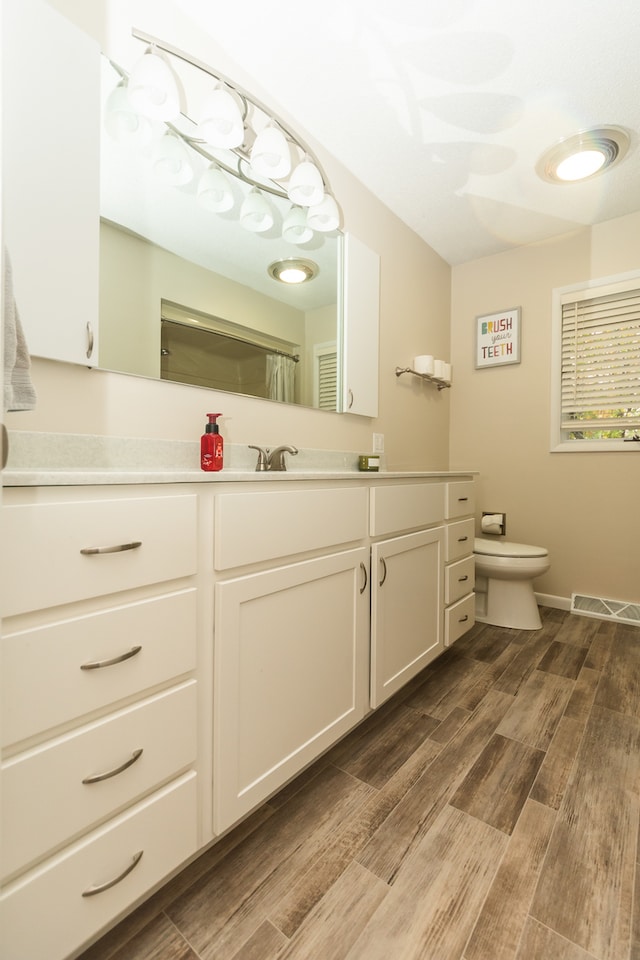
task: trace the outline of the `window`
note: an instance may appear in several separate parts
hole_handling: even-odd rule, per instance
[[[616,281],[610,280],[554,291],[554,398],[552,408],[554,418],[552,448],[558,450],[618,450],[632,447],[624,441],[633,440],[640,432],[640,274]]]

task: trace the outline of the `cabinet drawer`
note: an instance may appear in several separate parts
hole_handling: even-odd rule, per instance
[[[134,498],[94,501],[8,505],[3,508],[3,539],[13,547],[4,552],[2,560],[4,617],[190,575],[196,571],[197,513],[197,496],[192,494],[181,496]],[[107,552],[85,553],[101,548]],[[118,551],[121,546],[132,547]]]
[[[196,590],[192,588],[80,617],[64,620],[42,627],[6,635],[2,639],[3,694],[2,699],[2,737],[5,745],[17,742],[143,691],[193,670],[196,664]],[[105,667],[81,669],[88,664],[106,662]],[[141,647],[133,656],[121,660],[137,647]]]
[[[370,535],[376,537],[441,523],[445,515],[445,483],[422,483],[396,485],[374,486],[371,491]]]
[[[2,872],[5,877],[40,860],[74,836],[86,831],[192,765],[196,757],[196,681],[192,680],[180,686],[90,725],[37,749],[9,760],[2,767],[3,798],[1,815]]]
[[[363,487],[344,487],[339,489],[228,494],[216,496],[215,519],[215,569],[222,570],[252,563],[256,563],[359,540],[365,537],[367,532],[367,489]]]
[[[473,553],[475,523],[473,517],[465,520],[450,524],[446,528],[445,551],[445,562],[451,562]]]
[[[475,624],[475,595],[472,593],[457,602],[445,610],[445,647],[453,644],[456,640],[470,629]]]
[[[195,852],[197,845],[196,774],[191,772],[154,794],[6,889],[0,899],[0,955],[6,960],[62,960],[83,944]],[[118,882],[101,892],[90,896],[82,895],[93,887],[106,884],[125,873],[141,851],[141,856],[134,868]]]
[[[447,484],[446,509],[446,518],[450,519],[473,514],[475,510],[475,490],[473,481],[461,481],[457,482],[452,482]]]
[[[474,589],[474,557],[470,556],[466,558],[450,565],[445,568],[445,604],[449,605],[467,594]]]

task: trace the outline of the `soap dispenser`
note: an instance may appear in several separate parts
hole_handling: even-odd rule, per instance
[[[223,414],[218,413],[207,414],[208,422],[205,427],[205,432],[201,438],[201,469],[205,471],[220,471],[223,466],[223,439],[219,432],[219,428],[217,422],[217,418]]]

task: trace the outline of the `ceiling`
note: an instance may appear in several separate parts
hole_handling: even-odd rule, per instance
[[[283,0],[274,5],[258,0],[221,4],[203,0],[178,0],[178,6],[217,42],[273,99],[271,105],[280,107],[450,264],[457,264],[640,210],[640,4],[635,0],[540,0],[526,3],[509,0],[323,0],[322,4]],[[582,184],[550,185],[535,174],[536,161],[547,147],[586,128],[615,124],[629,129],[632,147],[619,166]]]

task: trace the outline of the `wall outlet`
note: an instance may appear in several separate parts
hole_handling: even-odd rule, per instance
[[[380,433],[373,433],[373,437],[372,450],[373,453],[384,453],[384,435]]]

